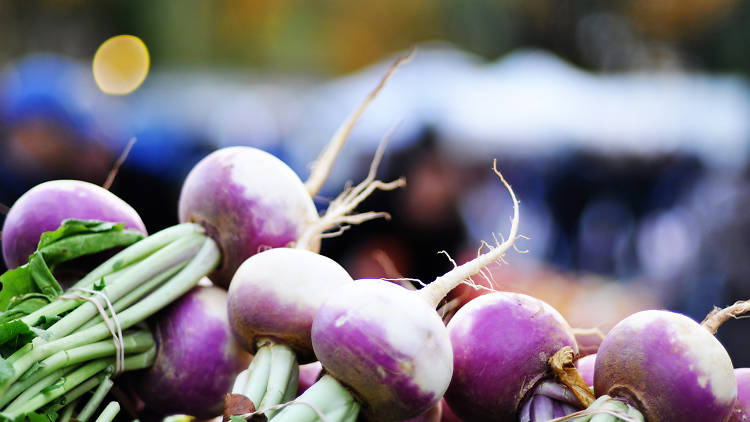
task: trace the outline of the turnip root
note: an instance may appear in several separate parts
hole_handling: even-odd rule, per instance
[[[523,294],[500,292],[495,292],[480,296],[470,301],[455,314],[448,325],[454,352],[454,375],[445,397],[446,401],[456,415],[466,422],[477,421],[543,421],[573,413],[580,404],[573,392],[564,385],[550,378],[548,360],[565,345],[577,350],[575,338],[570,326],[556,310],[541,300]]]
[[[315,360],[310,332],[314,317],[323,302],[331,292],[353,281],[347,272],[338,264],[331,259],[310,251],[291,248],[278,248],[265,251],[248,258],[238,269],[229,288],[227,308],[230,324],[239,342],[256,356],[243,380],[238,378],[232,393],[242,394],[252,401],[257,410],[263,411],[295,397],[299,371],[298,362],[309,363]],[[271,409],[267,414],[274,415]]]
[[[581,377],[589,386],[593,386],[595,361],[596,359],[596,354],[590,354],[592,355],[587,355],[581,358],[576,361],[576,366],[578,373]]]
[[[146,229],[141,219],[135,210],[122,200],[102,187],[86,182],[74,180],[56,180],[40,184],[29,190],[16,201],[10,209],[3,224],[2,233],[2,251],[5,262],[10,270],[26,263],[32,253],[36,250],[42,233],[56,230],[65,219],[98,220],[109,222],[124,223],[126,228],[133,229],[145,235]]]
[[[192,290],[155,316],[151,323],[159,349],[153,366],[134,375],[137,393],[149,409],[154,409],[163,416],[178,412],[190,414],[202,420],[221,415],[224,403],[224,395],[230,391],[236,375],[248,365],[251,356],[234,340],[226,313],[227,292],[215,286],[196,286]]]
[[[594,385],[597,396],[608,395],[640,410],[647,421],[685,421],[722,422],[728,419],[737,395],[737,383],[734,376],[731,359],[724,348],[708,330],[686,316],[668,311],[651,310],[639,312],[628,317],[619,323],[607,334],[598,351],[595,364]]]

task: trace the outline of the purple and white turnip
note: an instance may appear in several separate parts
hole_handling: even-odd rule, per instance
[[[598,351],[595,364],[594,387],[597,396],[608,395],[640,410],[646,421],[685,421],[722,422],[727,420],[733,408],[737,394],[737,383],[734,376],[731,359],[724,348],[709,330],[686,316],[668,311],[652,310],[635,313],[620,322],[607,334]]]
[[[150,320],[159,351],[152,366],[132,376],[139,395],[146,405],[146,410],[153,409],[163,416],[175,413],[186,413],[201,419],[207,419],[221,414],[224,403],[224,395],[230,390],[236,375],[250,363],[250,356],[235,340],[226,314],[227,292],[219,287],[199,285],[163,310]]]
[[[577,351],[577,346],[571,327],[555,309],[541,300],[520,293],[495,292],[474,298],[456,313],[448,325],[454,352],[454,375],[445,397],[449,406],[463,421],[543,421],[573,413],[580,404],[577,398],[566,386],[551,379],[548,360],[566,345]]]
[[[255,354],[255,358],[245,374],[237,380],[232,392],[244,395],[252,401],[257,409],[262,411],[295,397],[299,371],[298,363],[309,363],[315,360],[311,337],[311,326],[319,308],[332,292],[354,281],[344,268],[331,259],[310,251],[291,248],[278,248],[265,251],[248,258],[238,269],[229,288],[227,307],[231,327],[240,343],[249,351]]]
[[[8,212],[2,227],[2,251],[4,260],[9,270],[18,267],[28,262],[29,257],[36,249],[42,233],[56,230],[65,219],[96,220],[111,222],[124,223],[126,228],[134,229],[146,235],[146,229],[138,213],[124,201],[102,187],[86,182],[75,180],[56,180],[39,184],[19,197]]]

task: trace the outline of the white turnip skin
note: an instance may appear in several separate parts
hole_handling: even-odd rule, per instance
[[[750,368],[738,368],[734,370],[734,372],[737,383],[738,389],[737,399],[729,420],[731,422],[745,422],[750,421]]]
[[[550,377],[548,361],[558,351],[566,345],[578,350],[571,327],[557,311],[545,302],[524,294],[501,292],[495,292],[474,298],[456,313],[447,326],[454,352],[454,375],[444,399],[456,415],[466,422],[479,421],[518,421],[522,405],[543,381]],[[548,383],[548,387],[554,388],[564,395],[565,388],[560,384]],[[554,400],[548,399],[549,418],[553,416]]]
[[[730,357],[715,337],[705,328],[686,316],[668,311],[651,310],[639,312],[628,317],[619,323],[607,334],[598,351],[595,363],[594,384],[596,396],[610,395],[641,411],[646,421],[721,422],[728,420],[737,396],[737,385]]]
[[[234,393],[244,395],[252,401],[257,409],[264,411],[282,402],[295,397],[298,380],[298,363],[309,363],[316,360],[311,339],[311,329],[315,315],[322,304],[332,292],[353,281],[347,271],[331,259],[307,250],[288,248],[276,248],[259,253],[249,258],[238,268],[229,287],[227,309],[229,321],[236,338],[246,350],[256,355],[256,359],[248,369],[245,381],[238,379],[233,389]],[[274,412],[270,410],[266,416],[272,416]]]
[[[272,155],[253,147],[229,147],[213,152],[199,162],[188,175],[183,185],[179,201],[179,218],[181,222],[192,222],[201,224],[220,246],[222,253],[222,264],[209,278],[216,284],[227,289],[236,270],[245,259],[265,249],[284,247],[297,240],[305,227],[319,218],[313,202],[302,181],[287,165]]]
[[[3,257],[8,268],[12,269],[27,263],[30,255],[36,250],[42,233],[58,229],[64,219],[97,220],[124,223],[126,228],[134,229],[146,235],[146,229],[138,213],[123,200],[101,187],[91,183],[75,180],[56,180],[39,184],[28,191],[15,202],[6,216],[2,229],[2,249]]]
[[[234,340],[226,313],[227,292],[216,286],[196,286],[192,290],[155,316],[151,322],[159,348],[153,366],[134,375],[136,392],[146,404],[147,411],[163,416],[176,413],[189,414],[200,419],[212,418],[222,413],[225,394],[230,392],[235,378],[250,363],[250,355]]]
[[[259,341],[265,339],[291,347],[302,364],[315,361],[310,331],[318,309],[333,291],[353,281],[347,271],[331,259],[310,251],[290,248],[278,248],[265,251],[248,258],[236,271],[228,291],[227,309],[230,323],[238,341],[251,353],[255,353]]]

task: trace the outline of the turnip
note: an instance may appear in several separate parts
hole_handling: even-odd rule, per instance
[[[231,325],[238,339],[246,349],[256,355],[246,375],[238,379],[232,393],[242,394],[251,400],[258,410],[264,410],[295,397],[298,383],[298,363],[309,363],[315,360],[310,333],[313,319],[321,305],[331,292],[353,281],[350,275],[341,266],[331,259],[310,251],[290,248],[278,248],[265,251],[248,258],[238,269],[229,288],[227,308]]]
[[[214,242],[206,236],[200,226],[188,224],[172,227],[135,243],[113,256],[76,283],[74,288],[62,295],[42,257],[56,263],[61,256],[76,255],[91,248],[88,241],[69,242],[77,237],[92,234],[104,236],[100,241],[106,243],[106,236],[119,237],[120,225],[67,220],[60,229],[42,236],[39,249],[32,256],[29,264],[2,274],[0,333],[2,340],[0,367],[0,407],[3,415],[13,418],[31,414],[44,409],[52,411],[74,406],[72,399],[102,385],[108,374],[148,367],[154,360],[156,348],[150,334],[145,338],[131,328],[184,294],[217,265],[220,253]],[[41,280],[44,287],[40,293],[35,290]],[[42,304],[31,301],[43,298]],[[56,400],[62,397],[62,407]]]
[[[227,294],[225,290],[214,286],[203,286],[199,285],[151,319],[151,326],[159,348],[154,364],[133,377],[137,393],[146,405],[146,410],[154,409],[163,416],[179,412],[189,414],[201,419],[207,419],[221,414],[224,402],[224,396],[230,389],[237,374],[248,365],[251,356],[234,340],[226,313]]]
[[[135,210],[122,200],[102,187],[86,182],[74,180],[56,180],[39,184],[22,195],[11,207],[4,221],[2,231],[2,251],[5,262],[10,270],[26,263],[31,255],[36,249],[42,233],[56,230],[65,219],[96,220],[124,223],[126,228],[133,229],[145,235],[146,229],[141,219]]]
[[[577,347],[571,327],[557,311],[545,302],[524,294],[503,292],[494,292],[477,297],[469,302],[456,313],[448,324],[454,355],[454,374],[444,398],[455,414],[465,421],[544,421],[569,414],[582,407],[574,392],[553,378],[548,362],[561,348],[568,346],[576,353]]]
[[[299,376],[297,392],[300,394],[307,390],[311,386],[318,380],[321,374],[322,370],[322,366],[318,360],[314,362],[300,365],[299,368]]]
[[[636,313],[626,318],[613,327],[600,346],[595,363],[594,386],[597,396],[607,395],[641,412],[646,421],[691,421],[716,422],[726,421],[729,417],[737,395],[737,383],[734,376],[731,359],[723,347],[709,330],[684,315],[662,310],[650,310]]]
[[[313,200],[329,174],[334,161],[354,125],[366,107],[375,97],[398,66],[409,58],[411,54],[396,60],[375,88],[343,123],[313,166],[313,170],[307,182],[303,183],[289,166],[270,154],[252,147],[230,147],[214,152],[199,162],[190,172],[183,185],[179,201],[179,221],[199,223],[215,238],[222,251],[222,264],[209,278],[216,284],[227,288],[236,270],[245,259],[266,249],[296,245],[300,248],[317,251],[322,233],[340,225],[357,224],[372,218],[381,217],[381,213],[348,214],[375,189],[392,189],[402,185],[403,180],[388,184],[373,180],[360,190],[347,191],[331,204],[323,218],[318,216]]]
[[[589,386],[593,386],[595,361],[596,359],[596,354],[590,354],[592,355],[587,355],[577,360],[576,363],[577,372],[581,377]]]
[[[312,342],[315,353],[327,373],[295,401],[286,405],[272,420],[276,422],[301,422],[318,420],[322,415],[330,422],[355,420],[360,409],[366,420],[402,420],[418,416],[437,404],[447,388],[452,374],[453,356],[447,330],[435,309],[446,293],[460,283],[481,271],[483,267],[500,258],[513,244],[517,237],[518,205],[513,191],[495,168],[497,174],[510,193],[514,206],[514,214],[508,239],[492,248],[472,261],[455,268],[420,290],[412,291],[385,280],[367,279],[344,284],[325,301],[314,318],[312,329]]]
[[[737,398],[735,405],[731,413],[730,422],[745,422],[750,421],[750,368],[737,368],[734,371],[738,389]]]

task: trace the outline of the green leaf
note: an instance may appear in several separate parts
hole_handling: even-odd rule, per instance
[[[47,329],[62,318],[61,316],[45,316],[43,315],[39,317],[39,319],[35,322],[34,326],[43,329]]]
[[[55,406],[48,406],[44,412],[44,415],[47,417],[48,421],[53,422],[57,420],[60,414],[56,411]]]
[[[56,381],[52,384],[46,387],[39,392],[42,394],[47,393],[59,388],[63,387],[64,384],[67,378],[63,376]]]
[[[44,232],[41,236],[37,249],[41,249],[61,239],[80,233],[91,233],[111,231],[115,230],[120,232],[124,227],[124,223],[117,223],[105,222],[97,220],[89,220],[67,219],[62,222],[60,227],[54,231],[50,232]]]
[[[102,291],[106,286],[104,278],[102,277],[99,281],[95,282],[93,286],[94,290],[98,291]]]
[[[51,267],[63,262],[77,258],[81,256],[96,253],[116,247],[123,246],[128,246],[143,238],[142,234],[134,230],[121,230],[119,229],[106,232],[79,234],[61,239],[54,243],[39,249],[39,253],[43,255]]]
[[[31,331],[29,326],[20,320],[14,320],[0,324],[0,344],[4,344],[20,335],[27,334],[33,335],[32,331]]]
[[[18,382],[23,381],[29,378],[30,377],[40,369],[46,366],[47,365],[40,363],[42,362],[35,362],[30,368],[19,377]]]
[[[2,290],[0,290],[0,311],[4,311],[6,310],[11,299],[16,296],[35,291],[35,285],[31,277],[28,264],[15,269],[7,271],[4,274],[0,275],[0,283],[2,286]]]
[[[17,319],[0,324],[0,356],[6,357],[13,353],[36,337],[36,333],[26,324],[20,320]]]
[[[26,418],[27,417],[29,422],[52,422],[57,419],[55,418],[54,420],[49,418],[50,417],[45,414],[40,414],[35,412],[31,412],[26,414]]]
[[[75,220],[71,219],[63,221],[60,227],[55,231],[43,233],[38,244],[38,250],[31,256],[28,264],[0,275],[0,311],[4,312],[8,310],[11,299],[31,293],[41,293],[51,301],[62,293],[62,289],[52,274],[52,269],[56,264],[85,255],[99,252],[118,246],[127,246],[143,238],[142,234],[134,230],[126,230],[123,223],[114,223],[91,220]],[[25,308],[19,308],[18,312],[0,317],[5,320],[16,318],[29,309],[33,307],[35,303],[28,303]]]
[[[39,292],[52,298],[54,298],[62,294],[62,288],[53,276],[51,271],[44,259],[43,255],[37,252],[32,255],[29,264],[31,277]]]

